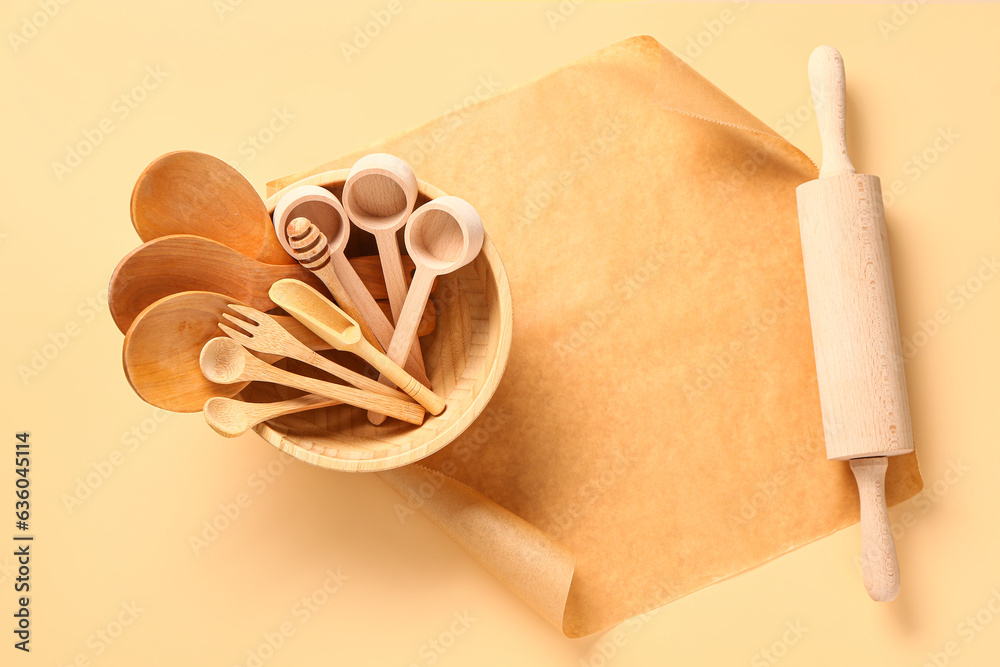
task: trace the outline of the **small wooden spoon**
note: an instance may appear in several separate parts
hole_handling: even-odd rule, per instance
[[[317,291],[304,283],[291,279],[278,281],[271,287],[270,296],[278,305],[335,348],[353,353],[365,360],[405,393],[412,397],[433,415],[441,414],[445,407],[445,402],[397,364],[391,361],[364,339],[357,324],[343,311]]]
[[[423,424],[424,408],[418,404],[341,385],[325,382],[279,369],[257,358],[230,338],[215,338],[206,343],[200,355],[200,364],[202,372],[210,381],[222,384],[256,381],[268,382],[298,389],[386,415],[417,425]]]
[[[218,242],[192,235],[173,235],[152,240],[131,251],[120,262],[112,275],[109,287],[109,308],[116,325],[124,333],[138,314],[145,308],[162,297],[184,291],[209,291],[229,295],[264,312],[275,306],[267,296],[268,287],[278,279],[292,277],[303,280],[319,288],[323,285],[312,273],[297,264],[274,265],[257,262]],[[373,256],[351,259],[361,282],[380,298],[385,298],[386,293],[378,258]]]
[[[275,234],[265,206],[255,189],[237,170],[218,158],[194,151],[176,151],[164,155],[151,162],[139,176],[131,196],[131,218],[137,233],[144,242],[167,235],[194,234],[218,241],[252,259],[271,264],[290,264],[294,262],[283,250]]]
[[[198,412],[207,399],[216,396],[231,397],[238,393],[246,384],[223,385],[210,382],[202,375],[199,364],[199,354],[206,341],[224,334],[219,328],[224,313],[231,312],[228,305],[239,301],[221,294],[195,291],[170,295],[147,307],[134,321],[125,336],[122,355],[124,371],[132,387],[144,401],[161,408],[177,412]],[[329,345],[291,317],[279,316],[273,319],[308,347],[315,350],[330,349]],[[267,360],[279,360],[280,355],[268,355]]]
[[[340,401],[311,394],[307,394],[300,397],[277,402],[263,403],[252,403],[230,398],[214,397],[205,402],[203,409],[205,419],[209,426],[218,433],[226,437],[237,437],[258,423],[289,414],[338,405]]]

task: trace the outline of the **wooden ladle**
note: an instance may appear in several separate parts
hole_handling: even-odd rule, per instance
[[[130,208],[133,225],[143,242],[165,236],[179,234],[194,234],[217,241],[252,259],[271,264],[290,264],[294,261],[284,252],[273,230],[265,205],[254,188],[237,170],[218,158],[194,151],[176,151],[164,155],[151,162],[140,175],[133,189]]]
[[[139,312],[162,297],[184,291],[208,291],[230,295],[237,300],[264,311],[275,307],[267,296],[268,287],[277,279],[293,277],[318,287],[323,284],[309,271],[296,264],[272,265],[253,260],[218,242],[192,235],[175,235],[154,239],[133,250],[122,259],[112,275],[109,287],[109,307],[113,319],[120,330],[125,332]],[[386,293],[378,258],[373,256],[352,259],[351,264],[366,288],[377,298],[385,298]]]
[[[396,234],[405,224],[414,208],[418,192],[417,178],[409,165],[397,157],[382,152],[361,157],[351,168],[343,189],[343,204],[349,218],[361,229],[375,235],[393,314],[393,322],[397,320],[406,297],[408,278],[403,268]]]
[[[480,216],[471,204],[456,196],[443,196],[426,203],[412,214],[405,228],[404,239],[410,256],[416,265],[416,271],[387,352],[388,358],[398,365],[405,358],[416,337],[420,315],[428,300],[433,282],[437,276],[450,273],[470,263],[481,251],[485,233]],[[375,413],[369,413],[369,421],[379,425],[385,418]]]
[[[200,356],[200,367],[206,378],[212,382],[224,384],[258,381],[278,384],[308,392],[362,408],[375,411],[417,425],[422,424],[425,412],[419,404],[315,379],[279,369],[254,356],[230,338],[215,338],[205,343]]]

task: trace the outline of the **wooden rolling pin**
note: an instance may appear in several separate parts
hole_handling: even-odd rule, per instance
[[[818,179],[800,185],[796,191],[808,299],[827,454],[831,460],[849,461],[859,487],[861,513],[862,573],[868,593],[876,601],[894,600],[899,590],[898,564],[885,499],[886,457],[914,451],[880,182],[877,176],[856,174],[847,152],[845,132],[845,77],[842,57],[836,49],[824,45],[811,53],[809,75],[822,142],[823,160]]]

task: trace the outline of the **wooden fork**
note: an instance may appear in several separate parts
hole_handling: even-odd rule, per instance
[[[309,364],[345,381],[358,388],[374,393],[413,402],[408,395],[398,390],[394,389],[327,359],[311,349],[292,335],[270,316],[253,308],[237,304],[229,304],[229,308],[251,321],[243,320],[223,312],[223,317],[243,331],[238,331],[220,322],[219,327],[231,338],[248,349],[269,354],[273,354],[294,359]]]

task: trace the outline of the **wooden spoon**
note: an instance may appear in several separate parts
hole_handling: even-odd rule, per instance
[[[209,382],[202,374],[199,365],[199,355],[204,344],[210,339],[224,335],[219,326],[224,314],[231,311],[228,306],[239,301],[231,297],[210,292],[196,291],[170,295],[147,307],[134,321],[125,336],[122,358],[126,376],[136,393],[145,401],[160,408],[177,412],[198,412],[207,399],[215,396],[232,397],[246,385],[226,385]],[[273,318],[308,347],[315,350],[330,349],[329,345],[291,317],[281,316]],[[267,355],[269,361],[279,360],[280,355]]]
[[[418,425],[423,424],[424,408],[418,404],[345,386],[314,379],[279,369],[257,358],[233,340],[228,338],[216,338],[205,343],[200,356],[200,365],[203,374],[212,382],[224,384],[259,381],[283,385],[329,398]]]
[[[296,398],[268,403],[252,403],[230,398],[214,397],[205,402],[203,409],[205,419],[209,426],[218,433],[226,437],[237,437],[256,424],[289,414],[338,405],[340,401],[311,394],[307,394]]]
[[[318,287],[323,285],[312,273],[297,264],[273,265],[255,261],[218,242],[192,235],[173,235],[152,240],[131,251],[120,262],[112,275],[109,287],[109,309],[118,328],[125,332],[139,312],[162,297],[184,291],[209,291],[229,295],[262,311],[270,310],[274,305],[267,296],[268,287],[277,279],[293,277]],[[352,258],[351,264],[366,287],[380,298],[387,297],[378,257]]]
[[[275,233],[265,206],[255,189],[239,172],[223,161],[207,154],[191,151],[176,151],[161,156],[148,165],[136,181],[131,200],[131,218],[137,233],[144,242],[168,235],[195,234],[217,241],[252,259],[271,264],[290,264],[294,262],[283,249]]]
[[[405,229],[404,238],[407,249],[417,268],[386,355],[394,363],[399,364],[406,356],[416,339],[419,320],[430,295],[431,285],[437,276],[453,272],[471,262],[481,250],[485,234],[481,218],[471,204],[456,196],[442,196],[423,205],[410,216]],[[376,425],[382,423],[385,417],[370,411],[369,420]],[[379,378],[383,381],[392,378]]]

